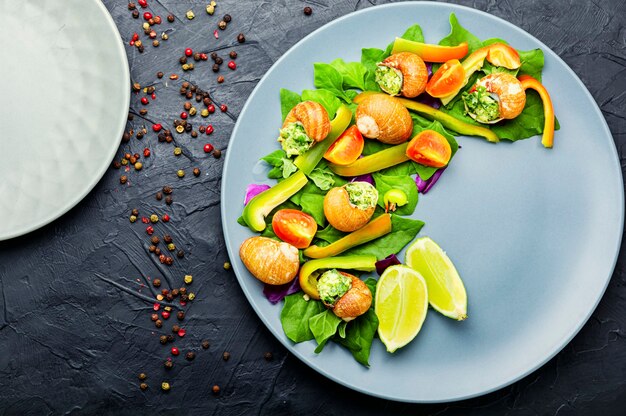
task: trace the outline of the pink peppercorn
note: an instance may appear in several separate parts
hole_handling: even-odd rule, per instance
[[[153,131],[156,132],[160,132],[162,129],[162,125],[158,123],[152,126]]]
[[[208,112],[210,113],[214,113],[215,111],[215,106],[212,104],[210,104],[207,108]]]
[[[146,233],[149,235],[152,235],[154,232],[154,230],[152,226],[148,226],[146,229]]]
[[[141,102],[144,106],[145,105],[149,104],[149,102],[147,98],[148,97],[143,97],[141,98]]]
[[[184,337],[186,333],[186,330],[181,328],[178,332],[178,336],[180,337]]]
[[[212,144],[208,143],[207,142],[204,146],[204,152],[206,153],[210,153],[212,152],[214,148]]]
[[[206,133],[207,135],[211,135],[214,131],[214,129],[212,125],[210,123],[206,128]]]
[[[166,311],[163,311],[161,315],[162,315],[163,319],[169,319],[170,315],[170,312]]]
[[[187,112],[181,112],[180,116],[182,120],[183,119],[184,120],[188,118],[188,116]]]
[[[150,157],[151,153],[150,149],[149,148],[145,148],[143,151],[144,158],[145,157]]]
[[[222,112],[226,112],[228,108],[225,104],[221,104],[223,105],[220,105],[220,109]]]
[[[184,52],[187,57],[189,57],[193,55],[193,50],[190,48],[186,48]]]
[[[162,217],[162,221],[165,222],[169,222],[170,220],[170,216],[168,214],[164,214]]]
[[[147,21],[151,19],[152,19],[153,15],[149,12],[145,12],[143,15],[144,19]]]
[[[143,8],[146,8],[148,5],[146,0],[138,0],[138,4]]]
[[[178,348],[176,347],[172,347],[171,350],[171,354],[175,356],[178,356],[179,354],[180,353]]]
[[[236,68],[237,67],[235,62],[234,61],[230,61],[228,64],[228,66],[231,70],[235,70]]]

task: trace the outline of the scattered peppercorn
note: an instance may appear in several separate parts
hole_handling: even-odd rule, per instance
[[[223,20],[218,23],[218,25],[219,29],[224,30],[225,30],[227,26],[227,22],[226,22]]]
[[[223,59],[222,58],[218,56],[217,58],[216,56],[215,62],[217,65],[221,65],[223,63]]]
[[[147,390],[148,386],[146,383],[141,383],[140,385],[140,389],[143,391]]]
[[[218,385],[214,385],[212,388],[212,393],[216,395],[220,393],[220,387]]]
[[[164,367],[169,370],[173,368],[173,363],[171,359],[169,359],[164,362]]]
[[[245,38],[244,34],[243,33],[239,33],[237,37],[237,41],[240,43],[244,43],[246,39]]]
[[[183,250],[178,250],[176,254],[178,258],[184,258],[185,253],[184,252]]]
[[[153,47],[158,47],[160,44],[161,43],[157,40],[153,40],[152,45],[153,43]],[[153,32],[156,37],[156,33],[152,31],[150,36],[152,37],[152,34]]]
[[[232,59],[236,59],[238,55],[236,51],[231,51],[229,54],[230,58]]]
[[[156,289],[157,288],[161,286],[161,282],[160,279],[154,279],[153,281],[153,285]]]
[[[167,264],[168,266],[173,264],[173,258],[171,257],[166,257],[165,262],[166,266]]]
[[[231,263],[229,262],[225,262],[223,266],[224,269],[226,270],[230,270],[231,268]]]
[[[161,201],[163,197],[163,193],[159,191],[158,193],[157,191],[155,198],[156,196],[156,200]]]
[[[186,287],[181,287],[179,290],[179,291],[181,295],[181,296],[185,294],[186,294],[187,290]]]
[[[173,203],[173,199],[169,194],[167,197],[166,195],[165,202],[167,205],[171,205]]]
[[[191,351],[190,351],[185,354],[185,359],[189,361],[191,361],[195,359],[195,353]]]
[[[175,21],[175,16],[173,14],[169,14],[167,17],[168,22],[172,23],[173,22]]]
[[[166,336],[165,335],[161,335],[159,338],[160,343],[164,345],[167,344],[168,341]]]
[[[161,389],[164,391],[169,391],[171,387],[169,383],[167,382],[163,382],[161,385]]]
[[[155,253],[156,249],[157,249],[155,245],[150,245],[149,248],[149,252],[154,253]]]
[[[174,290],[173,288],[171,292],[174,297],[177,297],[179,294],[179,289],[175,288]]]
[[[177,318],[180,322],[181,321],[185,318],[185,312],[183,311],[178,311],[177,314]]]
[[[177,325],[174,325],[172,328],[172,332],[175,333],[177,333],[180,329],[181,328]]]
[[[213,15],[215,11],[215,6],[210,4],[206,6],[206,11],[209,15]]]
[[[128,5],[128,9],[131,10],[135,10],[136,8],[136,7],[135,3],[131,2],[129,2]]]
[[[138,4],[143,8],[146,8],[147,6],[147,0],[138,0]]]
[[[184,277],[184,281],[187,285],[191,284],[193,280],[193,276],[191,275],[185,275]]]
[[[192,10],[188,10],[186,13],[186,15],[187,19],[192,20],[195,16],[194,12]]]
[[[173,191],[171,187],[166,185],[166,186],[163,187],[162,190],[165,195],[169,195],[172,194]]]
[[[223,20],[227,23],[230,23],[232,19],[232,17],[228,14],[227,14],[223,16]]]
[[[151,319],[154,323],[154,321],[158,320],[158,314],[154,313],[151,315]]]
[[[161,249],[159,248],[155,248],[155,254],[160,257],[161,253]]]
[[[195,52],[193,55],[194,62],[195,61],[200,61],[201,59],[201,54],[199,52]]]
[[[126,184],[128,180],[127,176],[123,175],[121,176],[120,177],[120,183],[122,184]]]
[[[220,109],[222,112],[226,112],[228,109],[227,105],[223,104],[221,106],[220,104]]]
[[[219,159],[221,156],[221,152],[222,154],[221,150],[217,149],[215,149],[212,154],[213,154],[214,158]]]
[[[157,328],[161,328],[163,324],[161,320],[159,318],[156,322],[155,320],[155,325]]]
[[[184,170],[180,169],[177,171],[177,175],[179,178],[183,178],[185,175],[185,174]]]
[[[309,16],[311,15],[313,11],[311,7],[308,6],[304,8],[304,11],[303,9],[305,15]]]
[[[216,62],[212,67],[212,71],[217,73],[218,72],[219,72],[220,67]]]
[[[148,235],[152,235],[154,232],[154,230],[152,226],[148,226],[147,228],[146,226],[146,232]]]
[[[222,83],[223,83],[225,79],[224,78],[224,77],[220,75],[219,77],[218,75],[217,82],[221,84]]]
[[[144,373],[140,373],[138,376],[139,380],[145,380],[147,377],[148,376]]]
[[[228,66],[231,70],[235,70],[236,68],[236,63],[234,61],[230,61],[228,64]]]
[[[162,217],[162,221],[165,222],[169,222],[170,220],[170,216],[168,214],[164,214]]]
[[[230,353],[228,352],[224,352],[222,357],[224,361],[228,361],[230,357]]]
[[[137,161],[137,157],[135,157],[134,155],[129,158],[129,162],[134,165]]]
[[[201,172],[199,168],[198,169],[197,167],[193,169],[193,175],[196,177],[200,176]]]
[[[140,162],[136,162],[134,165],[135,170],[141,170],[143,168],[143,164]]]
[[[171,350],[171,354],[175,356],[178,356],[180,352],[178,348],[176,347],[172,347]]]
[[[174,342],[175,338],[173,334],[170,334],[166,336],[167,340],[167,341],[171,343],[172,342]]]
[[[207,349],[210,347],[210,342],[207,340],[203,340],[201,344],[202,348],[206,350]]]
[[[265,360],[267,361],[271,361],[273,358],[273,356],[271,352],[266,352],[264,355]]]
[[[118,161],[113,161],[112,166],[115,169],[119,169],[121,167],[121,163]]]
[[[132,223],[136,222],[137,218],[137,216],[133,215],[132,215],[129,217],[129,221]]]
[[[174,155],[176,156],[180,156],[182,153],[182,149],[180,147],[176,147],[174,150]]]
[[[139,18],[140,14],[138,10],[133,10],[132,13],[132,17],[135,19]]]

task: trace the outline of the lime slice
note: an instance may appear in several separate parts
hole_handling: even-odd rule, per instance
[[[428,295],[426,282],[420,274],[411,268],[401,265],[388,267],[378,281],[375,300],[375,312],[379,320],[378,333],[388,352],[393,352],[411,342],[421,329],[428,310]]]
[[[429,302],[433,308],[447,317],[458,320],[463,320],[467,318],[467,294],[462,281],[455,267],[444,251],[429,237],[423,237],[414,241],[407,250],[405,258],[407,265],[421,274],[424,278],[428,286]]]

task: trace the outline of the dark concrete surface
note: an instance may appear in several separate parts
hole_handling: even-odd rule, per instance
[[[220,188],[223,159],[216,159],[201,152],[206,139],[174,135],[186,155],[174,157],[174,144],[159,143],[151,131],[146,138],[121,145],[117,156],[151,147],[152,153],[141,172],[129,172],[130,185],[119,185],[121,171],[110,169],[100,183],[80,204],[57,221],[33,233],[0,244],[0,413],[5,415],[32,414],[129,414],[275,415],[298,414],[356,415],[403,414],[450,416],[457,415],[626,415],[626,259],[623,249],[608,290],[589,322],[570,344],[545,366],[517,383],[486,396],[452,404],[410,405],[382,400],[355,393],[324,378],[289,354],[262,324],[248,304],[232,272],[221,267],[227,259],[220,222]],[[237,72],[221,67],[227,82],[218,86],[208,61],[184,76],[210,92],[217,104],[227,103],[228,113],[218,111],[209,118],[217,130],[209,139],[217,148],[227,150],[230,132],[247,97],[263,74],[290,46],[318,27],[349,12],[384,2],[354,0],[276,1],[220,0],[215,16],[209,17],[203,10],[208,1],[150,0],[150,9],[165,18],[169,11],[178,16],[174,24],[163,23],[159,29],[173,28],[169,40],[156,49],[148,43],[143,54],[126,44],[134,31],[140,32],[141,21],[132,19],[125,0],[104,0],[125,41],[133,81],[156,86],[157,101],[151,102],[146,121],[137,115],[127,128],[150,127],[152,121],[170,122],[180,113],[183,101],[178,92],[181,81],[168,81],[167,74],[181,72],[177,60],[184,46],[209,52],[217,48],[225,59],[230,49],[239,52]],[[560,55],[583,80],[599,104],[609,124],[623,164],[626,141],[626,2],[614,0],[579,1],[553,0],[478,0],[458,2],[497,15],[530,32]],[[150,320],[154,292],[149,280],[159,276],[166,286],[181,287],[184,274],[195,276],[190,288],[198,298],[185,307],[187,336],[174,342],[184,352],[192,349],[198,354],[191,364],[179,356],[169,373],[162,366],[170,348],[159,344],[158,335],[169,332],[176,319],[172,316],[159,331]],[[169,232],[188,255],[167,268],[147,252],[148,240],[142,223],[129,224],[130,209],[138,208],[143,215],[168,213],[173,221],[154,225],[158,235]],[[174,187],[174,203],[169,207],[154,198],[155,192],[168,183]],[[230,13],[234,19],[216,42],[212,33],[223,13]],[[137,374],[146,372],[149,390],[140,392]],[[132,94],[131,113],[140,111],[139,95]],[[168,395],[160,392],[160,383],[166,379],[173,385]],[[306,18],[301,11],[306,4],[313,6],[314,14]],[[183,15],[191,7],[198,17],[188,22]],[[234,38],[242,31],[249,41],[239,45]],[[211,340],[210,350],[200,349],[201,339]],[[185,168],[187,176],[180,181],[174,172]],[[215,383],[222,388],[218,397],[210,392]],[[190,169],[197,166],[203,174],[195,179]],[[265,361],[263,354],[271,350],[274,360]],[[221,360],[223,351],[230,351],[230,361]],[[159,69],[167,75],[161,81],[155,78]]]

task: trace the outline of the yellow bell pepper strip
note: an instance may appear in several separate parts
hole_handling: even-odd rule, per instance
[[[299,156],[295,159],[294,164],[308,176],[321,160],[328,149],[342,133],[346,130],[350,123],[352,118],[352,113],[348,106],[343,103],[338,109],[334,118],[331,122],[331,130],[327,137],[322,141],[318,143],[305,153]]]
[[[414,53],[421,57],[424,61],[428,62],[443,63],[452,59],[462,59],[468,52],[468,44],[465,42],[455,46],[446,46],[422,43],[401,38],[396,38],[393,45],[392,54],[403,52],[409,52]]]
[[[544,147],[549,148],[553,148],[554,134],[555,128],[554,121],[555,117],[553,105],[549,94],[543,85],[536,79],[528,75],[522,75],[518,77],[524,89],[533,89],[538,93],[543,103],[544,115],[545,120],[544,125],[542,140],[541,142]]]
[[[463,84],[459,90],[454,93],[447,96],[441,98],[442,104],[447,105],[458,93],[468,82],[470,77],[477,71],[483,67],[485,59],[487,56],[489,51],[489,47],[484,47],[475,51],[466,58],[461,64],[465,71],[465,76]]]
[[[354,247],[368,242],[387,234],[392,231],[391,214],[385,213],[376,218],[361,228],[324,247],[320,247],[315,245],[310,246],[304,250],[303,254],[309,258],[317,259],[334,256]]]
[[[255,196],[245,207],[242,214],[244,220],[251,229],[257,232],[261,232],[266,228],[265,217],[276,207],[287,200],[305,186],[308,181],[308,176],[319,162],[330,145],[340,136],[350,123],[352,117],[352,113],[346,105],[342,105],[337,111],[335,118],[331,122],[331,131],[327,137],[303,155],[296,158],[295,163],[300,169],[291,176],[273,187]]]
[[[483,137],[490,142],[499,142],[499,138],[496,133],[485,127],[475,125],[467,123],[452,116],[427,105],[409,99],[394,97],[395,99],[400,101],[406,108],[415,112],[431,120],[438,120],[444,127],[454,131],[462,135],[475,136]],[[367,96],[373,94],[382,94],[375,92],[363,92],[354,98],[353,102],[358,104]]]
[[[308,179],[303,172],[299,170],[288,178],[254,197],[244,208],[242,216],[248,226],[254,231],[261,232],[266,228],[265,217],[276,207],[288,199],[306,185]]]
[[[375,172],[398,164],[409,160],[406,151],[409,142],[400,144],[361,158],[349,165],[338,165],[330,163],[329,168],[335,173],[341,176],[347,176],[349,177],[362,175]]]
[[[319,293],[317,289],[317,279],[321,273],[315,273],[319,270],[328,269],[354,269],[364,271],[372,271],[376,269],[375,265],[377,260],[376,256],[370,255],[354,255],[350,256],[328,257],[323,259],[311,260],[303,264],[299,272],[299,282],[302,289],[310,298],[319,300]]]

